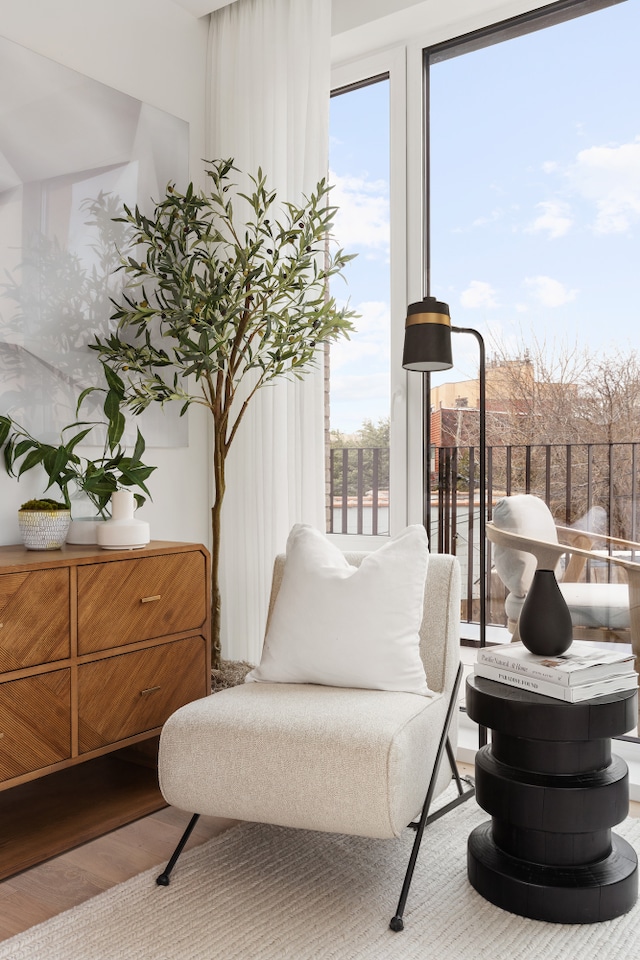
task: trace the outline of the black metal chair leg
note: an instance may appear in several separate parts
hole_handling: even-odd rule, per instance
[[[156,881],[157,885],[168,886],[170,882],[170,875],[187,842],[200,815],[201,814],[194,814],[189,822],[166,867],[162,874],[157,877]]]
[[[443,728],[427,793],[420,818],[418,822],[416,833],[396,912],[389,924],[390,928],[396,932],[401,931],[404,927],[403,915],[424,831],[427,824],[429,808],[431,803],[440,767],[447,746],[449,735],[449,731],[456,706],[463,670],[462,663],[458,668],[453,690],[451,695]],[[458,797],[452,804],[456,805],[467,798],[466,794]]]
[[[457,763],[449,737],[447,737],[446,748],[447,755],[459,794],[463,794],[464,790],[458,768]]]
[[[475,784],[474,779],[468,776],[461,778],[454,759],[453,769],[458,791],[458,796],[428,816],[426,825],[429,825],[475,795]],[[448,750],[451,749],[449,740],[447,740]],[[468,789],[463,788],[463,784],[467,784]]]
[[[447,753],[453,776],[455,780],[458,792],[458,796],[427,817],[427,826],[467,800],[475,795],[475,782],[473,778],[469,776],[461,777],[458,768],[449,737],[447,737],[446,747]],[[417,830],[420,823],[416,821],[409,824],[412,829]]]

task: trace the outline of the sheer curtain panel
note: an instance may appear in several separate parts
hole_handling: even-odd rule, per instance
[[[208,159],[232,158],[241,170],[254,176],[260,166],[281,200],[298,202],[313,191],[318,181],[327,174],[330,79],[330,30],[331,0],[239,0],[211,15],[209,54],[209,106]],[[227,463],[227,484],[223,509],[221,572],[223,657],[258,662],[262,645],[274,555],[283,550],[290,527],[300,521],[324,529],[323,370],[320,355],[317,368],[300,381],[282,381],[259,391],[254,397],[231,448]]]

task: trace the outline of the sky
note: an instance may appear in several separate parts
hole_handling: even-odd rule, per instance
[[[431,70],[431,293],[450,305],[453,324],[477,328],[486,339],[488,359],[495,343],[515,355],[535,340],[551,352],[575,345],[603,354],[640,348],[638,280],[640,271],[640,61],[636,50],[640,33],[640,0],[627,0],[619,5],[434,65]],[[332,290],[337,298],[348,297],[361,315],[353,340],[332,347],[331,428],[353,433],[365,417],[376,421],[389,413],[389,233],[388,84],[384,82],[331,99],[330,160],[334,202],[340,207],[334,231],[339,245],[360,255],[347,269],[347,286],[338,281]],[[477,347],[472,337],[454,337],[455,370],[432,377],[433,383],[477,377]]]
[[[358,256],[345,269],[346,286],[342,278],[332,283],[332,292],[338,300],[348,299],[360,316],[355,322],[356,334],[331,346],[331,428],[350,434],[367,418],[375,422],[389,415],[390,252],[389,233],[389,82],[385,80],[334,98],[331,102],[330,136],[331,200],[338,208],[334,233],[338,244],[348,252],[357,252]]]

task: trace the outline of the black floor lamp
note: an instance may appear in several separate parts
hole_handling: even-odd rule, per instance
[[[448,304],[427,296],[421,301],[408,305],[403,356],[403,367],[408,370],[421,372],[425,375],[423,413],[424,419],[425,455],[423,461],[424,506],[423,510],[425,526],[430,536],[431,486],[431,425],[430,376],[432,372],[450,369],[453,365],[451,343],[451,332],[470,334],[476,338],[479,348],[479,381],[480,407],[479,444],[480,496],[479,529],[480,597],[480,647],[486,646],[486,525],[487,513],[486,490],[486,368],[484,339],[476,329],[452,326]],[[486,741],[486,731],[480,730],[481,747]]]

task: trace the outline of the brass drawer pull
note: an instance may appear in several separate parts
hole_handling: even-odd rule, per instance
[[[141,598],[141,602],[143,603],[147,603],[157,601],[161,599],[161,595],[155,595],[153,596],[145,597]]]
[[[146,696],[154,693],[160,690],[162,688],[159,686],[155,686],[153,687],[147,688],[141,691],[140,694],[142,696]]]

